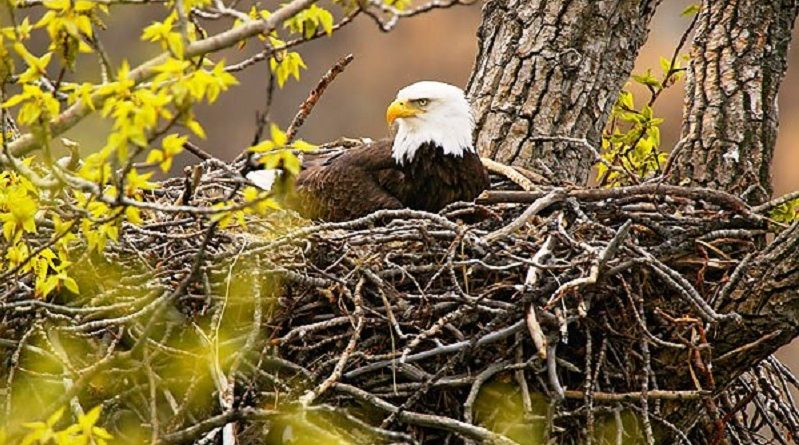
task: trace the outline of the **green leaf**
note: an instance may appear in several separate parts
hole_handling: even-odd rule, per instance
[[[303,140],[298,140],[294,142],[293,141],[292,148],[293,148],[297,150],[304,151],[311,151],[317,148],[317,146],[309,143]]]
[[[632,93],[626,90],[622,90],[619,97],[619,104],[625,108],[625,109],[630,110],[634,109],[634,99]]]
[[[672,67],[671,60],[667,59],[666,58],[661,56],[659,60],[660,61],[660,65],[663,71],[664,75],[664,76],[668,76],[672,70]]]
[[[640,75],[632,75],[633,80],[642,85],[656,89],[663,88],[659,80],[653,76],[649,68],[644,74]]]
[[[799,199],[793,200],[776,207],[770,212],[770,217],[774,220],[781,223],[789,224],[799,219]]]
[[[401,11],[406,10],[411,3],[411,0],[385,0],[385,3],[390,6],[392,6],[397,9]]]
[[[55,412],[50,416],[48,418],[46,422],[47,426],[51,427],[57,423],[61,418],[64,412],[64,408],[61,408]]]
[[[660,135],[660,131],[658,127],[657,126],[653,126],[648,129],[648,136],[655,146],[659,147],[661,142]]]
[[[270,68],[275,75],[279,87],[283,87],[287,79],[291,76],[298,80],[300,77],[300,68],[307,68],[300,54],[295,52],[285,52],[279,61],[274,57],[270,59]]]
[[[696,14],[700,11],[700,5],[698,4],[692,4],[688,6],[679,14],[684,17],[687,16],[692,16]]]
[[[83,428],[84,431],[91,431],[91,427],[94,426],[99,419],[101,411],[102,406],[98,405],[85,414],[80,416],[78,420],[79,425]]]
[[[286,145],[287,139],[286,133],[281,130],[276,124],[272,123],[270,126],[270,136],[274,146],[279,147],[283,147]]]
[[[320,27],[329,35],[332,33],[333,23],[333,16],[329,11],[316,5],[312,5],[286,21],[283,28],[287,28],[296,33],[303,33],[305,38],[312,38],[317,32]]]
[[[651,121],[653,118],[653,110],[649,105],[645,105],[641,110],[641,114],[647,121]]]
[[[333,17],[331,13],[326,10],[322,10],[318,17],[319,22],[328,36],[332,35],[333,27]]]
[[[202,139],[206,139],[206,134],[202,126],[196,120],[192,119],[187,119],[184,124],[184,126],[194,133],[194,134]]]
[[[634,152],[637,156],[637,161],[643,159],[645,155],[651,152],[654,147],[654,145],[651,140],[647,138],[642,138],[638,143],[635,148]]]
[[[79,288],[77,283],[74,279],[70,277],[66,277],[63,282],[65,286],[68,290],[74,294],[79,294]]]

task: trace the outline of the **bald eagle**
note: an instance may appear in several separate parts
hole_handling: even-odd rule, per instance
[[[305,217],[333,221],[344,221],[367,215],[377,210],[406,208],[436,212],[453,202],[474,200],[489,184],[489,178],[472,142],[474,122],[469,104],[460,88],[441,82],[421,81],[401,89],[386,111],[387,124],[398,126],[394,140],[386,139],[331,153],[303,154],[302,169],[295,182],[296,196],[288,201],[289,205]],[[256,185],[269,191],[278,175],[276,171],[260,170],[251,172],[246,176]]]

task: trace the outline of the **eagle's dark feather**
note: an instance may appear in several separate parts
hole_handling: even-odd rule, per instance
[[[303,169],[296,179],[296,196],[290,205],[306,217],[335,221],[342,221],[364,216],[377,210],[407,208],[436,212],[452,202],[472,200],[490,185],[488,175],[477,154],[468,151],[462,156],[444,155],[441,148],[430,143],[421,146],[416,152],[413,160],[400,166],[392,157],[392,140],[383,140],[338,152],[306,156],[303,162]]]

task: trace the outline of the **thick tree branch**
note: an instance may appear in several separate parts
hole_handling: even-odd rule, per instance
[[[581,144],[536,140],[535,135],[563,135],[587,140],[590,145],[598,146],[603,128],[619,90],[630,74],[635,59],[647,36],[649,23],[660,0],[616,0],[601,2],[491,0],[485,5],[482,24],[479,33],[479,51],[468,87],[468,93],[473,103],[477,121],[477,143],[482,155],[507,164],[551,172],[551,181],[584,184],[595,159]]]
[[[687,71],[686,96],[681,147],[675,154],[672,176],[675,183],[689,178],[694,184],[728,191],[741,197],[751,204],[758,204],[768,200],[772,192],[770,168],[777,136],[778,124],[777,96],[787,65],[787,54],[793,26],[799,6],[795,0],[704,0],[691,53],[692,61]]]
[[[748,261],[744,261],[723,292],[726,297],[721,306],[722,312],[735,311],[743,317],[743,323],[723,323],[715,337],[715,354],[721,355],[734,350],[739,353],[728,355],[717,369],[717,378],[729,381],[767,357],[799,335],[799,222],[796,222],[759,253]]]
[[[770,170],[778,129],[777,95],[787,67],[788,46],[799,5],[795,0],[704,0],[701,8],[688,69],[682,139],[672,154],[670,180],[675,183],[719,189],[735,195],[750,204],[762,204],[770,199],[772,192]],[[799,335],[799,225],[795,224],[782,233],[769,245],[742,260],[723,289],[715,297],[715,305],[722,313],[735,312],[741,316],[741,322],[725,321],[710,330],[708,340],[713,346],[713,375],[717,390],[723,390],[744,374],[754,369],[767,357]],[[685,405],[670,420],[685,427],[694,424],[702,405]],[[674,380],[691,381],[688,370]],[[762,205],[752,209],[757,212],[769,211],[770,205]],[[720,437],[721,430],[712,434]]]

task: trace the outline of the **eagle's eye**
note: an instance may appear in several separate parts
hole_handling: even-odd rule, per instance
[[[423,99],[417,99],[413,101],[416,105],[420,107],[424,107],[428,105],[429,101],[429,99],[421,98]]]

